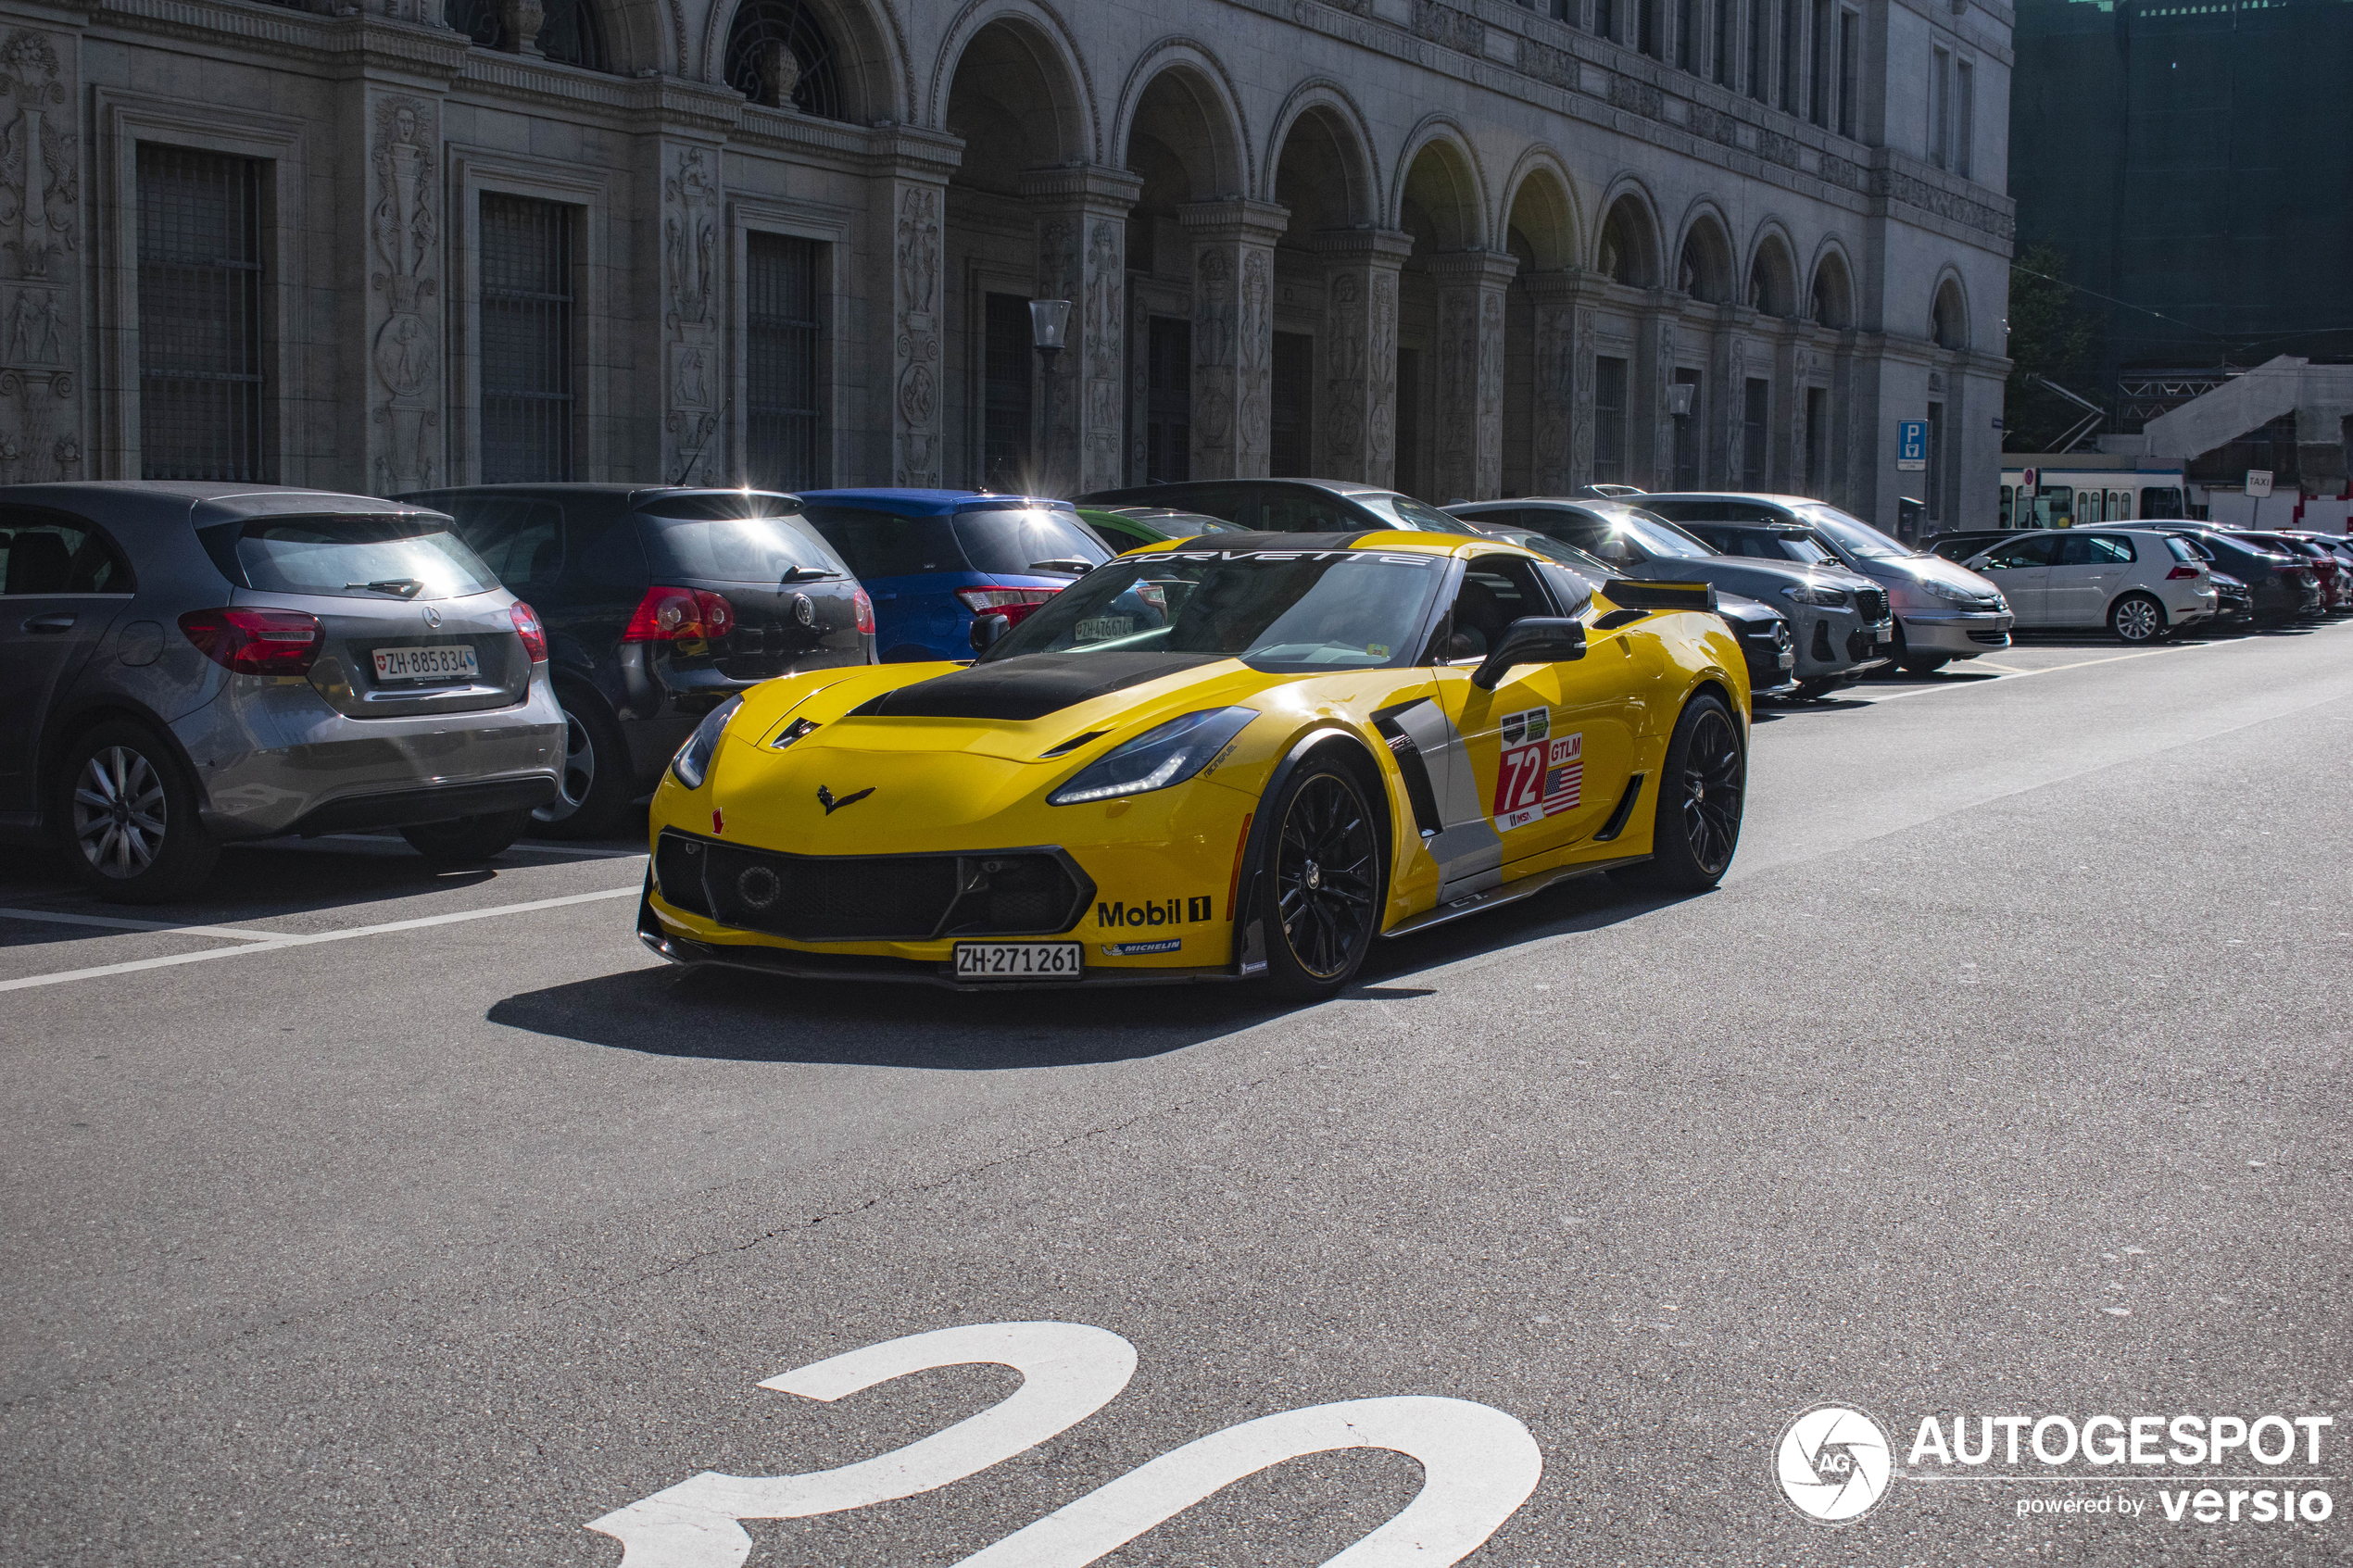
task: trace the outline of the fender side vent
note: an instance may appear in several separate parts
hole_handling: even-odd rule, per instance
[[[1620,835],[1629,819],[1643,784],[1645,775],[1638,772],[1631,776],[1625,791],[1608,821],[1593,836],[1595,842],[1614,841]]]

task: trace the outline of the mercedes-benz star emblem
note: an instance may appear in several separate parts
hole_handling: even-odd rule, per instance
[[[821,784],[816,791],[816,797],[829,817],[837,809],[857,803],[874,793],[874,785],[838,798],[833,796],[829,788]]]
[[[442,612],[435,607],[429,605],[422,608],[422,619],[429,629],[437,629],[441,626],[443,620]]]
[[[793,599],[793,613],[797,621],[804,627],[813,628],[816,623],[815,607],[807,595],[796,594]]]

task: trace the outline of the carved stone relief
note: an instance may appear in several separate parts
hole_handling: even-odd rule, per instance
[[[1271,253],[1254,246],[1244,253],[1237,329],[1236,358],[1239,420],[1236,439],[1237,473],[1247,476],[1265,475],[1270,456],[1271,341]]]
[[[1572,487],[1592,482],[1594,455],[1595,377],[1590,368],[1586,375],[1575,381],[1570,483]],[[1595,316],[1591,308],[1579,308],[1575,315],[1575,340],[1570,350],[1579,364],[1589,364],[1595,341]]]
[[[1099,217],[1089,224],[1085,270],[1083,358],[1085,366],[1082,487],[1091,489],[1120,483],[1121,382],[1125,352],[1125,220]]]
[[[1388,484],[1394,482],[1398,309],[1398,279],[1393,272],[1383,270],[1373,273],[1367,319],[1367,383],[1370,405],[1367,420],[1366,476],[1369,483]]]
[[[1572,487],[1570,473],[1574,408],[1573,368],[1574,361],[1573,312],[1555,307],[1540,311],[1537,321],[1533,395],[1533,448],[1534,487],[1538,493],[1558,493]]]
[[[1202,247],[1197,258],[1192,340],[1194,400],[1192,435],[1196,465],[1204,474],[1229,474],[1234,413],[1233,393],[1227,389],[1233,365],[1237,307],[1231,254],[1227,249],[1213,245]]]
[[[1330,469],[1340,477],[1353,478],[1360,474],[1364,452],[1365,343],[1365,281],[1354,269],[1335,272],[1327,293],[1329,321],[1327,393],[1328,417]]]
[[[372,466],[380,491],[387,495],[436,483],[441,384],[437,350],[440,336],[437,270],[439,231],[434,210],[435,107],[423,99],[389,95],[377,103],[372,172],[376,186],[368,226],[378,266],[371,277],[371,307],[384,312],[373,338],[371,359],[376,385],[371,421],[383,429]]]
[[[935,487],[940,483],[941,457],[938,368],[940,359],[939,279],[941,262],[940,193],[937,186],[910,186],[901,196],[895,240],[897,317],[894,345],[895,483]]]
[[[1505,306],[1501,289],[1482,290],[1478,345],[1477,407],[1477,464],[1473,495],[1485,499],[1500,487],[1503,456],[1502,404],[1504,392]]]
[[[0,136],[0,483],[82,478],[82,418],[78,388],[82,337],[79,321],[80,262],[76,220],[79,184],[78,139],[72,131],[69,84],[55,42],[42,31],[17,31],[0,47],[0,98],[17,110]]]

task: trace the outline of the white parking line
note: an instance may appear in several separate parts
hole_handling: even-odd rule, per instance
[[[531,854],[589,859],[643,859],[648,852],[644,850],[616,850],[522,843],[510,845],[501,854]],[[406,840],[395,834],[330,834],[318,835],[321,841],[332,840],[408,847]]]
[[[1978,689],[2027,678],[2075,669],[2183,651],[2175,647],[2145,650],[2006,674],[1992,682],[1978,682],[1957,685],[1943,684],[1894,693],[1879,696],[1863,696],[1853,699],[1874,705],[1922,696]]]
[[[141,920],[131,918],[70,913],[38,909],[0,907],[0,918],[22,921],[181,935],[255,942],[283,941],[295,934],[264,931],[237,927]]]
[[[0,981],[0,991],[26,989],[147,970],[375,935],[639,895],[640,887],[630,887],[508,904],[323,933],[277,935],[245,945]]]

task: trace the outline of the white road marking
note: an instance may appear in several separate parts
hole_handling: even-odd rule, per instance
[[[1999,677],[1996,681],[1970,683],[1966,684],[1942,684],[1898,692],[1880,696],[1865,696],[1856,699],[1874,705],[1928,695],[1989,688],[1994,685],[2065,671],[2183,651],[2175,648],[2141,649],[2129,653],[2015,672]]]
[[[565,897],[513,903],[329,932],[275,936],[245,945],[0,981],[0,992],[44,986],[142,971],[358,938],[614,898],[638,897],[642,889],[633,886]]]
[[[236,927],[142,920],[125,917],[98,916],[28,908],[0,907],[0,918],[23,921],[249,941],[283,941],[291,935]]]
[[[1041,1322],[969,1325],[933,1331],[875,1345],[765,1380],[760,1386],[829,1402],[919,1371],[976,1363],[1007,1364],[1024,1374],[1020,1388],[987,1410],[898,1450],[829,1471],[773,1477],[739,1477],[709,1471],[604,1516],[585,1526],[623,1541],[625,1568],[733,1568],[746,1560],[753,1545],[738,1520],[795,1518],[851,1510],[929,1491],[980,1472],[1052,1437],[1099,1410],[1124,1390],[1136,1370],[1137,1351],[1123,1336],[1088,1325]]]
[[[1323,1568],[1446,1568],[1478,1548],[1526,1501],[1542,1475],[1541,1451],[1523,1424],[1504,1412],[1471,1401],[1426,1396],[1403,1396],[1343,1401],[1281,1412],[1241,1424],[1196,1440],[1150,1462],[962,1561],[957,1568],[1082,1568],[1243,1477],[1295,1458],[1348,1449],[1378,1448],[1402,1452],[1421,1462],[1423,1487],[1404,1509],[1360,1540],[1325,1562]]]
[[[999,1405],[897,1451],[825,1472],[760,1479],[707,1473],[596,1520],[586,1527],[623,1540],[623,1568],[741,1568],[753,1546],[739,1520],[803,1517],[865,1507],[947,1486],[1045,1441],[1101,1409],[1124,1388],[1135,1371],[1135,1350],[1122,1336],[1081,1324],[1036,1323],[974,1325],[905,1336],[768,1379],[760,1386],[830,1400],[928,1368],[990,1361],[1023,1371],[1024,1385]],[[1185,1444],[963,1560],[958,1568],[1081,1568],[1246,1476],[1300,1456],[1358,1448],[1390,1449],[1419,1461],[1426,1479],[1416,1497],[1386,1524],[1327,1562],[1325,1568],[1445,1568],[1476,1549],[1524,1503],[1542,1475],[1541,1452],[1521,1422],[1491,1407],[1446,1398],[1406,1396],[1337,1402],[1257,1418]]]
[[[508,847],[501,854],[535,854],[570,858],[597,859],[643,859],[648,851],[603,849],[517,842]],[[397,846],[405,849],[409,847],[406,840],[396,834],[369,834],[353,833],[319,834],[316,841],[341,841]],[[267,845],[274,841],[260,841]]]

